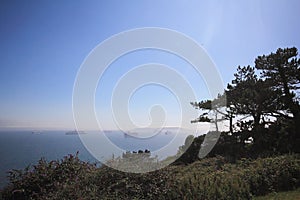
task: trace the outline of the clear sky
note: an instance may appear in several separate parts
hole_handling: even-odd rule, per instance
[[[280,47],[295,47],[300,48],[300,30],[299,26],[300,12],[300,1],[296,0],[232,1],[189,1],[185,0],[159,1],[146,0],[116,1],[10,1],[0,1],[0,129],[14,128],[59,129],[73,129],[72,108],[72,91],[77,72],[81,64],[90,51],[101,42],[114,34],[130,29],[145,27],[159,27],[172,29],[183,33],[191,37],[204,47],[216,65],[222,77],[225,86],[231,80],[238,65],[253,65],[256,56],[273,52]],[[126,65],[127,69],[143,63],[158,62],[172,65],[177,70],[186,75],[197,94],[197,98],[205,98],[203,84],[188,71],[185,63],[178,58],[159,52],[146,51],[118,60],[106,75],[107,84],[103,86],[102,90],[110,92],[114,82],[121,76],[123,71],[117,66]],[[137,119],[142,125],[146,119],[149,106],[156,104],[166,104],[166,108],[176,116],[177,105],[170,92],[154,86],[146,86],[143,93],[136,92],[129,104],[132,117]],[[105,100],[100,98],[104,95],[96,94],[97,104],[95,109],[105,107]],[[108,121],[103,123],[107,129],[115,127]],[[106,115],[100,113],[100,118]]]

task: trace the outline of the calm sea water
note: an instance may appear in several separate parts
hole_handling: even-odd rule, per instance
[[[29,165],[36,164],[39,159],[43,157],[47,160],[55,160],[60,159],[69,154],[74,154],[79,150],[79,158],[82,160],[92,162],[98,162],[89,152],[82,143],[78,135],[66,135],[64,131],[45,131],[39,134],[34,134],[30,131],[1,131],[0,136],[0,189],[7,184],[7,172],[12,169],[22,169]],[[174,138],[175,134],[170,131],[158,134],[151,138],[143,139],[125,136],[123,132],[113,131],[106,134],[111,141],[122,149],[130,151],[134,151],[147,149],[151,151],[157,150],[163,147],[167,144]],[[180,134],[181,140],[177,145],[178,146],[183,144],[187,134]],[[93,137],[94,132],[90,132],[83,137]],[[173,149],[173,152],[169,152],[168,155],[174,155],[177,149]]]

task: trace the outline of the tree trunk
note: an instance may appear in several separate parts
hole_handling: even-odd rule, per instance
[[[259,114],[255,115],[253,115],[254,120],[253,129],[253,141],[254,143],[258,143],[259,141],[259,137],[261,137],[259,133],[259,128],[261,115]]]
[[[230,133],[233,134],[233,117],[231,114],[229,117],[230,122],[229,120],[229,125]]]

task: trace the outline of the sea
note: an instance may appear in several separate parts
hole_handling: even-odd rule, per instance
[[[66,130],[58,131],[27,131],[0,131],[0,188],[5,187],[8,183],[8,171],[14,169],[23,169],[29,165],[37,164],[38,160],[44,158],[48,161],[61,159],[65,156],[79,152],[79,158],[84,161],[101,164],[98,159],[95,158],[84,144],[81,139],[82,136],[77,134],[66,134]],[[174,138],[180,138],[174,148],[168,151],[163,157],[171,156],[176,154],[179,146],[183,145],[186,137],[191,134],[187,131],[175,131],[172,129],[168,130],[162,131],[155,135],[147,138],[134,137],[134,135],[128,135],[121,131],[109,131],[104,133],[107,138],[114,144],[126,152],[127,151],[150,150],[150,152],[159,150],[173,141]],[[92,131],[84,133],[84,137],[93,139],[97,133]]]

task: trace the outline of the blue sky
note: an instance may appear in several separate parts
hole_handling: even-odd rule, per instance
[[[84,59],[93,48],[104,40],[115,34],[129,29],[145,27],[159,27],[171,29],[181,32],[192,38],[204,47],[216,65],[221,75],[225,85],[230,82],[238,65],[253,65],[256,56],[276,51],[279,47],[295,47],[300,48],[299,8],[300,2],[296,0],[242,1],[144,1],[137,0],[126,1],[1,1],[0,8],[0,129],[14,128],[59,129],[73,129],[74,125],[72,117],[72,91],[77,72]],[[150,62],[168,63],[181,73],[186,75],[199,98],[205,98],[203,80],[193,75],[184,62],[179,59],[161,52],[150,51],[130,55],[126,58],[118,60],[104,78],[105,83],[102,87],[102,91],[110,92],[114,82],[127,70],[137,65]],[[176,117],[176,102],[170,92],[162,92],[162,89],[149,86],[144,88],[144,93],[137,93],[129,104],[133,118],[147,120],[147,110],[150,105],[160,103],[165,104],[167,109]],[[97,103],[96,108],[104,108],[108,100],[101,94],[96,94]],[[110,121],[104,121],[105,129],[115,128]],[[120,71],[121,64],[127,66]],[[105,113],[98,113],[102,119]]]

